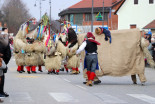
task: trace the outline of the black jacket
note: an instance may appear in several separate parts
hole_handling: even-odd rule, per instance
[[[8,64],[11,58],[11,52],[9,44],[5,47],[4,46],[4,45],[0,43],[0,53],[4,55],[2,57],[5,63]]]
[[[91,42],[88,40],[86,40],[87,44],[85,48],[85,49],[87,52],[88,53],[95,53],[93,52],[97,53],[97,44],[93,42]]]

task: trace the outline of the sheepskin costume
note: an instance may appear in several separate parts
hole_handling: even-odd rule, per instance
[[[62,34],[58,35],[57,34],[55,42],[51,39],[48,41],[46,49],[46,55],[45,64],[45,68],[48,70],[52,70],[50,69],[55,70],[56,70],[57,75],[58,74],[60,67],[61,69],[62,60],[65,56],[66,58],[66,48],[63,43],[67,42],[66,41],[66,35]]]
[[[27,43],[26,48],[25,63],[27,66],[39,66],[39,71],[41,71],[42,73],[41,66],[44,65],[44,55],[45,49],[43,41],[42,43],[43,39],[42,37],[40,40],[36,40],[31,44]],[[37,32],[36,30],[38,29],[36,29],[30,33],[33,38]],[[36,70],[34,67],[33,69],[34,73]]]
[[[60,35],[57,35],[56,40],[56,45],[57,43],[56,50],[61,53],[63,58],[66,57],[66,48],[64,44],[62,43],[66,43],[66,37],[67,39],[66,35],[61,33]]]
[[[61,57],[60,53],[56,53],[56,55],[48,56],[46,56],[45,63],[45,67],[48,71],[50,69],[55,70],[59,70],[61,68],[61,64],[62,56]]]
[[[14,41],[13,44],[14,42],[13,46],[14,44],[14,54],[17,67],[18,65],[17,71],[19,72],[23,71],[24,66],[23,68],[24,64],[25,66],[25,57],[24,50],[25,52],[27,42],[25,38],[26,36],[26,30],[27,24],[25,23],[23,24],[22,24],[13,41]]]
[[[79,67],[80,63],[80,58],[76,56],[76,52],[78,48],[78,43],[76,43],[73,47],[69,48],[69,47],[71,44],[68,45],[67,50],[67,54],[68,58],[67,63],[67,68],[75,68]]]
[[[48,70],[52,70],[50,69],[55,70],[56,70],[57,74],[59,71],[59,70],[61,67],[62,56],[60,55],[63,55],[59,52],[56,52],[55,46],[53,45],[48,49],[46,49],[46,55],[45,64],[45,68]]]
[[[14,44],[14,51],[17,52],[21,51],[22,50],[20,49],[25,50],[26,46],[26,42],[27,43],[25,36],[26,38],[26,31],[25,33],[27,25],[25,24],[26,25],[21,25],[21,26],[15,37],[13,41],[15,42],[13,42]]]
[[[68,55],[67,63],[67,68],[72,68],[72,74],[79,74],[80,72],[78,68],[80,64],[80,58],[76,56],[76,52],[78,48],[79,44],[78,46],[77,36],[73,28],[69,28],[68,31],[68,41],[69,43],[67,49],[67,57]]]

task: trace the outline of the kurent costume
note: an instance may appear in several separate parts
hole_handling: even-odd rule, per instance
[[[142,84],[142,85],[146,82],[144,62],[144,55],[147,59],[148,60],[149,58],[149,63],[153,68],[155,65],[155,64],[152,59],[152,57],[149,52],[147,48],[147,43],[144,38],[141,37],[141,34],[139,29],[127,29],[123,30],[112,30],[110,31],[112,39],[112,43],[110,45],[109,41],[103,41],[104,38],[105,40],[105,34],[97,34],[96,32],[92,34],[95,36],[95,40],[100,42],[102,44],[98,46],[97,54],[98,52],[98,61],[100,68],[99,72],[96,72],[97,77],[102,76],[107,76],[105,75],[114,76],[119,76],[117,77],[130,75],[132,76],[137,74]],[[79,34],[78,37],[78,41],[81,45],[86,35],[84,34]],[[82,62],[84,61],[84,57],[86,57],[82,54],[81,56]],[[137,83],[136,80],[133,80],[133,83]],[[127,41],[123,41],[127,39],[130,39]]]
[[[36,20],[33,18],[31,19],[26,22],[22,25],[21,26],[14,40],[14,48],[16,63],[18,66],[18,67],[17,71],[21,72],[23,68],[24,65],[26,65],[27,73],[28,71],[29,75],[31,70],[34,73],[36,73],[36,66],[39,66],[39,71],[43,72],[42,71],[40,66],[44,64],[43,57],[44,49],[44,45],[43,41],[45,32],[47,27],[46,24],[48,20],[49,19],[44,19],[46,18],[45,14],[42,19],[42,21],[39,26],[39,29],[35,28],[35,29],[30,30],[31,23],[34,23],[31,21]],[[26,40],[26,37],[29,35],[31,35],[31,39]],[[37,24],[36,26],[38,26]],[[35,41],[32,41],[33,40]]]
[[[85,49],[87,52],[86,56],[87,66],[87,74],[88,80],[86,84],[90,86],[92,86],[92,81],[93,81],[95,76],[96,76],[95,72],[97,63],[98,62],[97,53],[97,45],[100,45],[100,43],[96,41],[95,42],[95,38],[91,32],[89,32],[88,31],[87,36],[88,39],[84,41],[77,51],[76,54],[78,54]]]
[[[20,73],[24,72],[25,58],[24,50],[25,50],[27,42],[26,38],[27,30],[26,31],[28,24],[29,20],[28,22],[26,22],[20,26],[20,28],[15,37],[13,41],[14,41],[13,44],[14,42],[13,46],[14,45],[15,60],[17,65],[18,66],[17,71]]]
[[[77,55],[76,57],[76,52],[79,46],[78,44],[77,37],[76,33],[75,32],[72,28],[69,28],[68,31],[68,40],[67,53],[67,57],[68,55],[67,60],[67,65],[65,67],[72,69],[72,74],[79,74],[80,72],[78,68],[80,65],[80,59]]]
[[[61,67],[62,60],[65,56],[66,58],[66,48],[64,44],[62,43],[66,43],[66,35],[64,33],[60,33],[60,34],[56,36],[55,43],[53,39],[46,39],[49,41],[45,42],[48,44],[46,48],[46,55],[45,64],[45,68],[49,71],[56,70],[56,74],[59,74],[59,70]],[[49,36],[50,38],[50,33]]]
[[[44,65],[43,57],[44,49],[44,42],[43,44],[44,35],[45,31],[44,30],[41,34],[43,35],[40,37],[38,36],[38,32],[36,28],[35,30],[30,33],[31,34],[32,34],[34,42],[32,41],[33,42],[28,42],[26,46],[25,55],[25,62],[27,71],[30,75],[30,71],[32,71],[32,73],[36,73],[36,66],[39,66],[39,68],[40,66],[39,71],[42,72],[41,68],[41,65]]]

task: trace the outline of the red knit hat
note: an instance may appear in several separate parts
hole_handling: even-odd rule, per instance
[[[97,44],[98,45],[100,45],[100,43],[95,40],[95,36],[90,32],[88,32],[87,35],[88,40]]]

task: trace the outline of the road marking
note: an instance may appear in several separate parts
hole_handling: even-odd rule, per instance
[[[76,86],[85,90],[86,90],[86,88],[79,85],[76,85]]]
[[[72,82],[66,79],[62,79],[67,82]]]
[[[19,75],[16,77],[25,78],[38,78],[40,76],[29,76]]]
[[[57,102],[78,102],[78,100],[73,98],[70,94],[66,93],[49,93],[51,97],[52,96]]]
[[[119,103],[117,104],[124,103],[128,103],[124,101],[119,99],[116,97],[103,93],[95,93],[94,95],[98,97],[103,100],[104,103],[116,103],[114,104]]]
[[[126,94],[128,95],[135,98],[142,100],[151,104],[155,104],[155,98],[144,94]]]
[[[13,92],[15,93],[11,93],[10,96],[10,102],[32,102],[33,101],[30,95],[28,94],[30,93],[24,92]]]

